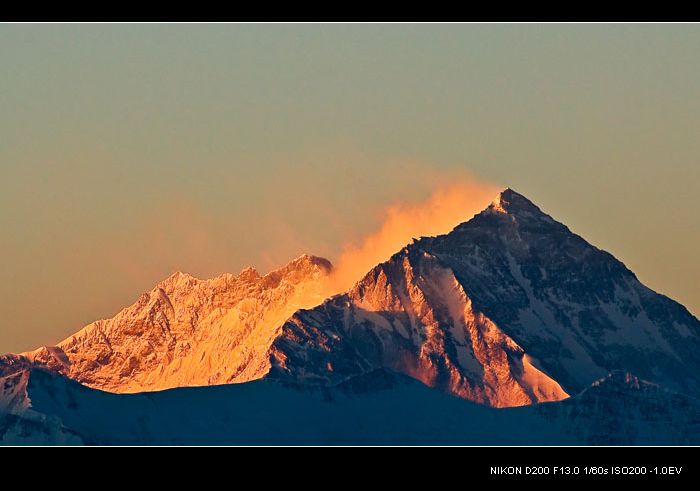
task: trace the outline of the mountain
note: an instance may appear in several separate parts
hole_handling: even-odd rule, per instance
[[[250,268],[236,276],[228,274],[204,281],[178,272],[111,319],[95,322],[54,347],[45,347],[30,353],[0,357],[0,376],[40,366],[91,387],[112,392],[139,392],[179,387],[235,383],[267,378],[290,384],[338,386],[343,382],[382,368],[406,375],[443,392],[492,407],[511,407],[564,399],[579,393],[613,370],[629,372],[668,389],[694,397],[700,394],[700,322],[679,304],[643,286],[630,270],[608,253],[593,246],[548,215],[523,196],[507,188],[486,209],[445,235],[417,239],[365,274],[349,291],[323,300],[332,266],[327,260],[305,255],[263,277]]]
[[[250,444],[368,444],[479,445],[502,444],[522,445],[579,444],[700,444],[700,401],[673,393],[624,373],[614,373],[598,381],[578,395],[563,401],[515,408],[497,409],[477,404],[429,388],[412,378],[384,369],[371,371],[329,387],[263,379],[241,384],[178,389],[136,394],[114,394],[88,388],[54,373],[33,369],[14,379],[13,390],[26,395],[25,409],[0,417],[0,444],[98,444],[107,445]]]
[[[244,270],[238,275],[227,274],[205,281],[179,272],[161,282],[111,319],[93,322],[54,347],[43,347],[33,352],[0,357],[0,373],[11,373],[19,367],[42,366],[69,377],[85,385],[113,392],[134,392],[183,386],[206,385],[246,381],[258,378],[269,370],[268,349],[280,324],[300,307],[316,305],[324,298],[324,282],[331,270],[331,264],[326,259],[305,255],[262,277],[252,267]]]
[[[497,407],[505,407],[560,400],[577,393],[612,370],[625,370],[676,391],[694,395],[700,394],[700,323],[683,306],[641,284],[634,274],[612,255],[593,246],[548,215],[523,196],[507,188],[485,210],[445,235],[418,239],[366,274],[349,292],[333,297],[313,309],[297,311],[284,325],[271,346],[272,367],[269,377],[332,385],[379,367],[386,367],[463,398]]]
[[[204,281],[176,272],[111,319],[94,322],[56,346],[0,357],[0,444],[643,444],[700,444],[700,322],[681,305],[641,284],[633,273],[610,254],[591,245],[522,196],[508,188],[479,214],[444,235],[417,239],[368,272],[348,291],[325,299],[333,270],[326,259],[305,255],[262,277],[252,268]]]

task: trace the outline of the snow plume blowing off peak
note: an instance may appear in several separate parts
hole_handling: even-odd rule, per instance
[[[329,279],[330,289],[335,293],[347,290],[369,270],[389,257],[416,238],[447,233],[460,223],[467,221],[474,215],[484,209],[485,205],[492,201],[502,188],[473,178],[463,178],[438,185],[432,192],[428,198],[420,202],[398,202],[388,205],[381,211],[382,221],[379,227],[373,232],[360,239],[348,242],[344,245],[335,261],[334,271]]]

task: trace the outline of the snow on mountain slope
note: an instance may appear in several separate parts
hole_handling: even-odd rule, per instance
[[[656,384],[645,381],[627,372],[614,371],[585,389],[576,396],[559,403],[540,404],[531,408],[541,417],[564,429],[578,440],[589,445],[633,445],[656,444],[697,445],[700,440],[700,399],[669,391]]]
[[[247,381],[261,376],[269,370],[268,349],[279,325],[299,308],[313,306],[323,299],[324,281],[332,268],[326,259],[303,255],[282,268],[261,277],[253,268],[244,269],[238,276],[227,274],[208,280],[200,280],[183,273],[174,274],[140,297],[136,303],[118,313],[114,318],[95,322],[53,347],[44,347],[30,353],[0,357],[0,373],[9,373],[28,363],[48,368],[89,386],[115,392],[134,392],[174,387]]]
[[[9,445],[80,445],[85,443],[77,433],[65,427],[57,416],[40,413],[33,409],[28,391],[31,368],[24,368],[6,376],[0,377],[0,444]],[[63,377],[56,377],[59,386]]]
[[[696,444],[700,442],[700,406],[696,400],[669,392],[625,374],[612,374],[580,394],[564,401],[514,408],[498,409],[476,404],[432,389],[409,377],[382,369],[371,371],[331,387],[291,383],[267,379],[232,385],[172,389],[160,392],[133,394],[116,394],[90,389],[58,375],[35,369],[30,374],[27,388],[32,411],[51,423],[54,433],[44,430],[49,424],[24,427],[24,442],[54,442],[61,437],[74,443],[101,444],[254,444],[462,444]],[[18,443],[16,425],[4,431],[0,417],[0,444]]]
[[[29,417],[6,413],[0,413],[0,445],[16,446],[21,445],[82,445],[86,443],[77,433],[63,426],[56,417],[47,417],[42,415],[35,417]]]
[[[20,370],[7,376],[0,377],[0,413],[5,413],[18,414],[28,409],[30,405],[30,401],[27,394],[27,387],[30,370]]]
[[[348,292],[330,299],[314,309],[298,311],[283,327],[271,348],[272,368],[270,377],[332,384],[378,367],[388,367],[461,397],[499,407],[559,400],[578,392],[613,369],[628,371],[677,391],[700,394],[700,322],[681,305],[643,286],[630,270],[608,253],[596,248],[547,215],[524,197],[508,188],[482,212],[443,236],[420,238],[372,270]]]
[[[298,312],[283,326],[282,333],[272,344],[273,368],[271,376],[334,384],[350,377],[378,367],[387,367],[414,377],[429,385],[470,400],[500,407],[524,405],[539,401],[558,400],[568,397],[559,384],[536,367],[536,361],[526,355],[523,349],[484,314],[474,309],[471,301],[450,270],[428,253],[417,250],[417,254],[399,255],[376,267],[347,294],[334,297],[315,309]]]

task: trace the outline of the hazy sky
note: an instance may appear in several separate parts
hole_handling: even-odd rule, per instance
[[[111,316],[175,269],[206,277],[252,265],[264,271],[306,251],[335,258],[342,245],[378,228],[383,207],[395,202],[412,203],[426,199],[437,186],[469,174],[488,184],[513,187],[595,245],[611,251],[652,288],[670,296],[700,315],[700,202],[700,25],[6,25],[0,25],[0,320],[0,352],[25,350],[57,341],[94,319]]]

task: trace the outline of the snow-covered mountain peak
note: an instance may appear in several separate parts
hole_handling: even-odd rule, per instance
[[[217,291],[229,289],[235,284],[239,285],[254,285],[259,283],[267,287],[273,287],[284,281],[295,284],[309,280],[319,280],[327,276],[332,271],[332,264],[327,259],[307,254],[303,254],[283,266],[261,276],[257,269],[251,266],[243,268],[237,275],[230,273],[225,273],[209,279],[200,279],[188,273],[177,271],[158,283],[151,292],[152,295],[162,290],[166,295],[181,294],[186,293],[194,289]]]
[[[159,284],[164,285],[169,284],[173,284],[192,281],[196,281],[199,279],[188,273],[181,271],[175,271],[170,275],[166,278],[162,280]]]
[[[332,270],[332,266],[331,262],[323,258],[306,254],[301,255],[284,266],[269,273],[263,278],[263,283],[267,285],[273,285],[283,281],[294,283],[309,281],[318,281],[328,277]]]
[[[538,208],[532,201],[508,188],[487,209],[443,236],[421,238],[405,247],[364,276],[354,288],[309,311],[297,312],[283,327],[272,348],[272,375],[333,383],[377,366],[388,367],[465,398],[495,406],[512,406],[561,399],[578,392],[613,369],[627,371],[671,389],[691,394],[700,391],[700,365],[696,353],[700,351],[700,323],[682,306],[642,285],[627,267],[610,254],[595,247]]]
[[[508,213],[507,208],[508,203],[506,194],[511,191],[509,187],[507,189],[499,193],[492,201],[487,208],[487,209],[497,213]]]
[[[332,269],[332,265],[330,261],[324,258],[307,254],[305,253],[289,262],[288,264],[281,269],[285,271],[302,271],[314,273],[319,272],[326,274],[330,273]]]
[[[20,355],[0,357],[0,374],[14,372],[27,364],[47,368],[92,387],[115,392],[132,392],[186,386],[247,381],[264,376],[269,366],[267,351],[280,325],[298,309],[313,307],[324,299],[326,287],[324,282],[331,270],[330,261],[314,256],[304,255],[262,277],[254,268],[246,268],[237,275],[226,273],[210,279],[199,279],[187,273],[177,272],[162,281],[112,318],[93,322],[57,345],[45,347]]]
[[[520,219],[553,221],[550,216],[546,214],[536,205],[526,197],[510,188],[507,188],[496,196],[486,209],[479,215],[503,215]]]

